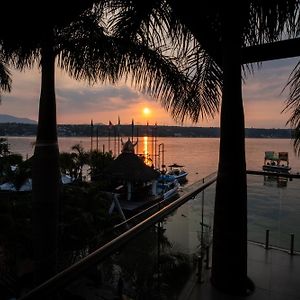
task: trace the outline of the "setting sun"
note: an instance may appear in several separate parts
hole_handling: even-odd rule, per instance
[[[145,115],[149,115],[151,112],[149,108],[147,107],[146,106],[143,110],[143,114]]]

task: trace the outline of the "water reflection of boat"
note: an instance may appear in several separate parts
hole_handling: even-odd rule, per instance
[[[187,177],[188,173],[185,169],[183,165],[179,165],[175,163],[167,167],[169,168],[166,173],[168,175],[172,175],[177,179],[179,183],[183,183],[187,181]]]
[[[267,186],[276,186],[280,188],[285,187],[287,187],[288,178],[287,177],[277,176],[264,176],[264,185]]]
[[[265,171],[280,173],[288,173],[292,169],[289,165],[288,152],[280,152],[270,151],[266,151],[265,154],[263,169]]]

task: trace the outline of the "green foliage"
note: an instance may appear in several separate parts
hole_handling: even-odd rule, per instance
[[[31,159],[24,161],[22,156],[23,155],[14,153],[11,153],[5,156],[1,157],[0,158],[0,183],[3,183],[8,182],[13,183],[15,187],[17,190],[23,185],[25,181],[31,177],[31,172],[32,164]]]
[[[119,215],[109,215],[108,211],[111,204],[111,198],[106,194],[99,191],[99,185],[88,183],[63,186],[61,197],[59,230],[60,234],[59,239],[59,254],[61,266],[65,267],[87,254],[101,244],[110,232],[113,224],[120,221]],[[27,258],[32,259],[33,255],[32,192],[12,192],[0,191],[0,235],[1,245],[4,249],[8,259],[7,264],[10,269],[14,269],[17,262]]]
[[[88,154],[84,149],[82,145],[80,144],[76,144],[71,147],[72,152],[64,152],[60,153],[60,155],[59,160],[61,173],[71,176],[71,178],[75,181],[79,181],[80,183],[83,179],[83,168],[88,162],[89,155]]]
[[[0,183],[3,183],[8,182],[13,183],[17,191],[18,190],[21,189],[20,188],[24,183],[27,179],[31,178],[32,163],[32,159],[30,159],[23,161],[22,155],[18,154],[9,154],[9,155],[2,157],[0,157]]]
[[[31,193],[25,192],[20,193],[14,192],[0,192],[0,235],[1,245],[3,245],[10,257],[17,257],[20,259],[23,257],[32,257],[32,226],[31,222],[32,202]]]
[[[89,163],[90,168],[89,170],[92,182],[93,181],[105,180],[105,174],[103,170],[108,167],[113,160],[114,159],[111,152],[104,152],[106,153],[96,151],[92,151],[90,154]]]
[[[14,173],[14,177],[13,177],[11,182],[15,185],[16,189],[19,190],[26,180],[31,178],[32,176],[32,159],[28,159],[28,160],[23,161],[18,164],[17,167],[16,171]]]
[[[72,176],[70,177],[75,178],[78,176],[77,173],[77,167],[74,158],[75,154],[73,153],[65,152],[61,152],[59,156],[59,161],[61,173],[67,175]]]
[[[2,157],[8,155],[10,153],[9,146],[9,145],[6,138],[0,138],[0,157]]]
[[[62,196],[62,202],[61,234],[62,232],[60,243],[63,250],[70,251],[91,248],[97,245],[101,240],[102,235],[113,225],[116,219],[108,214],[109,207],[111,204],[111,197],[100,191],[97,185],[89,183],[78,185],[74,185],[64,186]]]

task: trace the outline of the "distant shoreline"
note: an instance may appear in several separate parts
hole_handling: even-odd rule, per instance
[[[220,138],[220,127],[195,127],[148,125],[150,126],[144,125],[116,125],[110,126],[101,124],[99,125],[81,125],[65,124],[57,126],[58,136],[61,137],[90,137],[92,133],[94,137],[109,137],[113,138],[116,136],[132,136],[132,131],[135,135],[144,136],[171,137],[203,138]],[[9,123],[0,123],[0,136],[31,137],[29,136],[36,137],[37,125],[35,124]],[[269,138],[292,139],[292,129],[275,129],[253,128],[245,128],[245,138]]]

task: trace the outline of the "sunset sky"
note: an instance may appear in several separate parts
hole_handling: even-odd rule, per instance
[[[59,124],[88,124],[92,118],[95,123],[102,123],[106,124],[110,121],[116,123],[119,115],[122,124],[129,124],[133,118],[136,124],[154,124],[156,121],[158,125],[182,125],[175,123],[164,109],[155,101],[135,91],[125,84],[116,86],[98,84],[92,87],[83,82],[75,82],[57,68],[56,77],[57,114]],[[265,128],[288,128],[285,124],[289,116],[289,113],[281,113],[288,90],[281,94],[282,90],[299,58],[293,58],[277,61],[265,62],[259,70],[256,69],[253,75],[249,74],[243,86],[243,91],[246,127]],[[13,71],[13,89],[11,93],[2,95],[2,103],[0,107],[0,113],[37,120],[40,88],[40,75],[37,69],[25,72]],[[196,125],[189,122],[182,124],[188,126],[219,126],[219,117],[217,114],[213,120],[201,120]]]

